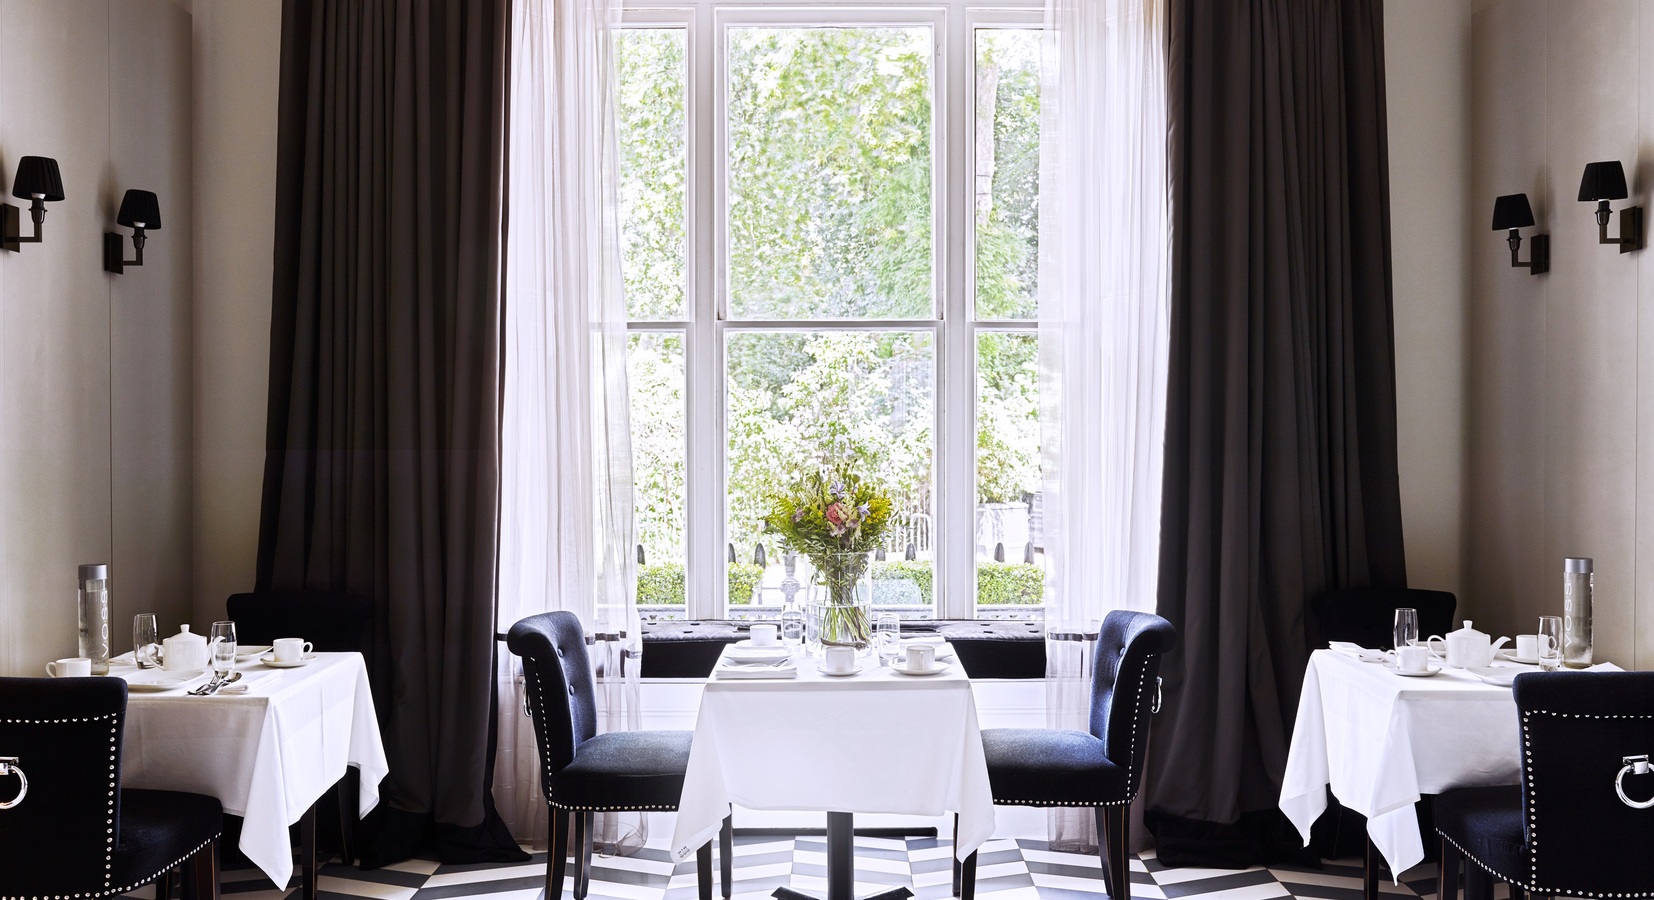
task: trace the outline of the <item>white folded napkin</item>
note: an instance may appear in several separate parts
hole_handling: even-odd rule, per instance
[[[789,663],[781,665],[753,665],[731,664],[726,661],[715,668],[714,677],[720,679],[787,679],[796,678],[797,672],[796,664]]]
[[[743,661],[773,661],[790,655],[790,649],[784,645],[777,645],[768,647],[742,647],[730,646],[725,649],[724,654],[726,658]]]
[[[1366,662],[1383,662],[1386,657],[1383,651],[1367,649],[1351,642],[1333,641],[1329,643],[1329,648],[1344,655]]]

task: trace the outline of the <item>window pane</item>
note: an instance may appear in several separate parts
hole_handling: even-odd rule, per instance
[[[976,310],[978,319],[1035,318],[1037,310],[1040,95],[1039,60],[1041,32],[1036,29],[976,29],[975,119],[975,179]]]
[[[728,30],[727,108],[728,308],[735,318],[932,317],[932,47],[929,27],[783,28],[741,27]]]
[[[672,28],[627,28],[620,31],[615,44],[618,79],[618,138],[620,151],[622,264],[629,318],[636,320],[681,320],[686,318],[686,191],[687,169],[685,30]]]
[[[629,338],[628,368],[634,473],[634,517],[637,539],[642,557],[638,577],[638,605],[645,618],[683,618],[685,611],[686,420],[684,399],[685,369],[683,335],[676,332],[635,332]]]
[[[1038,338],[1031,333],[981,332],[977,340],[977,499],[976,504],[977,612],[978,618],[1039,618],[1042,612],[1044,558],[1041,521],[1038,404]]]
[[[935,353],[930,332],[872,332],[744,333],[731,334],[727,340],[728,534],[738,566],[747,573],[738,593],[732,590],[728,610],[730,617],[774,616],[790,597],[800,603],[806,601],[811,569],[807,559],[786,560],[779,551],[775,536],[761,533],[771,494],[824,467],[839,466],[880,482],[892,500],[893,526],[886,533],[886,559],[873,565],[875,603],[917,618],[933,616],[930,569],[934,536],[930,530],[934,473],[932,443],[935,403]],[[764,565],[755,565],[755,546],[765,544]],[[903,561],[911,541],[915,559]]]

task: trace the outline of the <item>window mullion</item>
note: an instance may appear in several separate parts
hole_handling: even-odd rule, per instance
[[[710,7],[699,6],[689,27],[688,193],[688,256],[691,323],[687,329],[688,389],[687,528],[686,613],[690,619],[720,618],[723,613],[725,559],[723,518],[725,473],[722,439],[723,407],[723,368],[722,335],[716,326],[716,299],[722,242],[711,239],[718,227],[717,187],[721,182],[715,174],[720,144],[716,139],[719,80],[716,75],[717,36]]]

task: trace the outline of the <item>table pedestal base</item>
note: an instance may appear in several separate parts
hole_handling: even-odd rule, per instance
[[[827,812],[827,850],[828,890],[825,900],[854,900],[854,888],[853,813]],[[903,900],[914,895],[908,887],[899,887],[868,896],[862,900]],[[822,900],[788,888],[779,888],[771,895],[778,900]]]

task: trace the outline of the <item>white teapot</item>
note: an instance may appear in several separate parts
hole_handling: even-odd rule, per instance
[[[191,633],[189,624],[183,624],[180,633],[162,641],[163,651],[163,669],[170,671],[198,671],[207,665],[209,652],[207,639],[203,635]]]
[[[1445,662],[1448,666],[1464,668],[1486,667],[1491,664],[1498,649],[1509,641],[1509,637],[1501,637],[1495,643],[1488,635],[1473,628],[1471,620],[1465,620],[1462,628],[1449,633],[1446,637],[1432,636],[1425,640],[1432,654]],[[1441,642],[1443,649],[1437,649],[1436,642]]]

